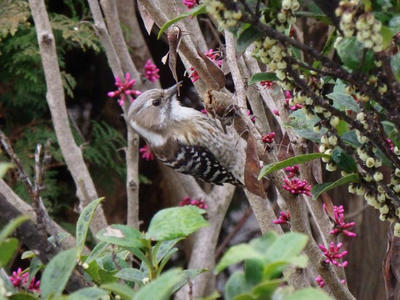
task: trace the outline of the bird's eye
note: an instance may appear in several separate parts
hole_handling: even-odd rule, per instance
[[[152,101],[152,105],[155,106],[159,106],[161,103],[161,99],[156,99]]]

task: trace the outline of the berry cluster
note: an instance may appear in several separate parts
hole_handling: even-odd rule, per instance
[[[341,242],[336,245],[332,242],[331,242],[328,248],[320,244],[319,247],[323,253],[326,258],[324,262],[328,264],[331,263],[336,266],[345,268],[348,264],[348,261],[338,262],[338,260],[343,258],[346,254],[347,255],[348,251],[344,250],[340,253],[340,248],[344,245]]]
[[[192,200],[189,196],[186,196],[181,202],[180,200],[179,206],[193,205],[205,210],[206,208],[207,210],[207,206],[204,200],[202,199],[196,199]]]
[[[29,284],[28,285],[29,273],[27,272],[23,273],[21,268],[18,268],[17,271],[13,271],[12,274],[9,278],[14,287],[18,288],[32,292],[40,293],[40,280],[35,281],[35,276],[34,276]]]
[[[154,160],[154,155],[151,150],[149,146],[146,143],[146,145],[138,149],[141,154],[142,159],[149,161]]]
[[[126,81],[122,82],[118,75],[115,79],[115,85],[118,89],[119,90],[109,92],[107,93],[108,97],[113,98],[119,98],[118,102],[120,106],[123,106],[125,102],[127,97],[132,96],[131,101],[133,101],[134,97],[138,96],[142,93],[141,92],[132,88],[136,82],[135,79],[131,79],[130,74],[126,73],[124,80]]]
[[[284,168],[284,170],[286,173],[288,178],[292,178],[298,175],[299,173],[299,169],[298,165],[294,165],[292,166],[291,166]]]
[[[148,59],[144,67],[144,76],[149,80],[152,82],[154,82],[160,78],[159,71],[160,71],[155,64],[152,63],[150,59]]]
[[[286,190],[295,195],[306,194],[304,195],[311,196],[311,185],[305,180],[301,180],[297,178],[293,179],[290,180],[285,178],[284,181],[285,182],[282,187]]]
[[[273,143],[275,136],[275,132],[273,132],[266,134],[262,134],[261,138],[263,143]]]
[[[288,210],[285,214],[285,212],[281,211],[278,219],[274,220],[273,221],[274,224],[288,224],[289,221],[290,223],[290,214]]]

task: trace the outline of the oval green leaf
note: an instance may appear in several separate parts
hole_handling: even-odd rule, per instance
[[[177,239],[175,238],[186,237],[199,229],[208,225],[208,222],[201,215],[205,212],[195,206],[188,206],[167,208],[160,211],[153,217],[150,223],[146,238],[159,241]]]
[[[67,300],[95,300],[102,299],[102,297],[107,296],[108,292],[104,290],[97,287],[87,287],[89,288],[84,288],[77,291],[68,296]]]
[[[334,299],[332,298],[326,294],[323,290],[314,288],[306,288],[294,292],[293,294],[287,296],[283,296],[282,300],[308,300],[312,299],[325,300],[330,300]]]
[[[124,280],[138,283],[139,285],[143,285],[143,281],[147,276],[145,273],[137,269],[133,268],[125,268],[123,269],[122,269],[114,275],[116,277]]]
[[[236,42],[236,50],[239,52],[244,52],[249,45],[255,41],[263,36],[263,33],[262,33],[257,30],[252,26],[250,26],[241,32]]]
[[[254,259],[261,260],[264,258],[262,254],[252,247],[251,245],[247,244],[240,244],[232,247],[225,253],[219,262],[216,267],[216,270],[217,274],[219,273],[227,267],[234,264],[238,263],[244,260],[250,259]]]
[[[93,201],[84,208],[81,213],[78,219],[76,229],[76,243],[77,257],[79,258],[84,247],[87,236],[88,230],[95,211],[98,206],[104,199],[104,197],[103,197]]]
[[[107,227],[99,231],[96,236],[99,240],[117,245],[117,246],[135,248],[141,248],[144,246],[142,242],[142,234],[136,229],[130,226],[119,224],[115,224]]]
[[[4,227],[0,233],[0,243],[2,243],[16,228],[26,221],[30,219],[29,218],[28,216],[20,216],[12,220]]]
[[[8,238],[0,244],[0,268],[2,268],[7,265],[10,260],[14,255],[18,247],[18,240],[15,238]]]
[[[137,293],[133,298],[133,300],[146,300],[150,299],[155,300],[160,300],[169,299],[173,292],[174,287],[182,280],[185,278],[182,269],[173,269],[164,273],[160,276],[148,284],[139,289]]]
[[[135,295],[135,291],[126,285],[114,282],[110,283],[108,283],[101,285],[101,288],[111,291],[116,294],[120,296],[121,298],[125,300],[129,300],[133,298]]]
[[[330,155],[325,154],[321,153],[312,153],[310,154],[306,154],[300,155],[281,161],[275,163],[269,164],[263,167],[258,177],[259,180],[263,177],[270,173],[284,168],[290,166],[307,162],[315,159],[324,157],[326,158],[330,158]]]
[[[359,178],[359,174],[353,173],[346,176],[345,176],[334,182],[329,182],[321,184],[314,185],[311,190],[312,195],[313,199],[317,199],[321,194],[339,186],[349,183],[354,182],[358,182]]]
[[[44,271],[42,275],[40,285],[41,295],[42,299],[49,299],[51,296],[56,298],[61,295],[70,276],[77,262],[76,255],[76,248],[71,248],[73,249],[66,250],[59,253],[49,262]]]

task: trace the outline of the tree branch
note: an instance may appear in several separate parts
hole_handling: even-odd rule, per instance
[[[57,56],[54,37],[45,5],[44,0],[29,0],[29,2],[35,26],[47,87],[47,99],[54,127],[59,145],[64,158],[74,180],[81,206],[85,206],[98,197],[94,184],[83,158],[81,150],[76,143],[73,137],[68,119],[62,82]],[[107,226],[107,222],[101,207],[98,208],[91,224],[91,228],[94,233]]]

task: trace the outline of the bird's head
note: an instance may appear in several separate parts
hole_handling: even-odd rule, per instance
[[[128,112],[128,121],[135,130],[138,125],[149,130],[159,131],[168,126],[168,122],[174,119],[172,113],[180,104],[176,97],[176,93],[180,83],[180,82],[175,85],[167,89],[152,89],[143,93],[137,98],[134,101],[131,105]]]

